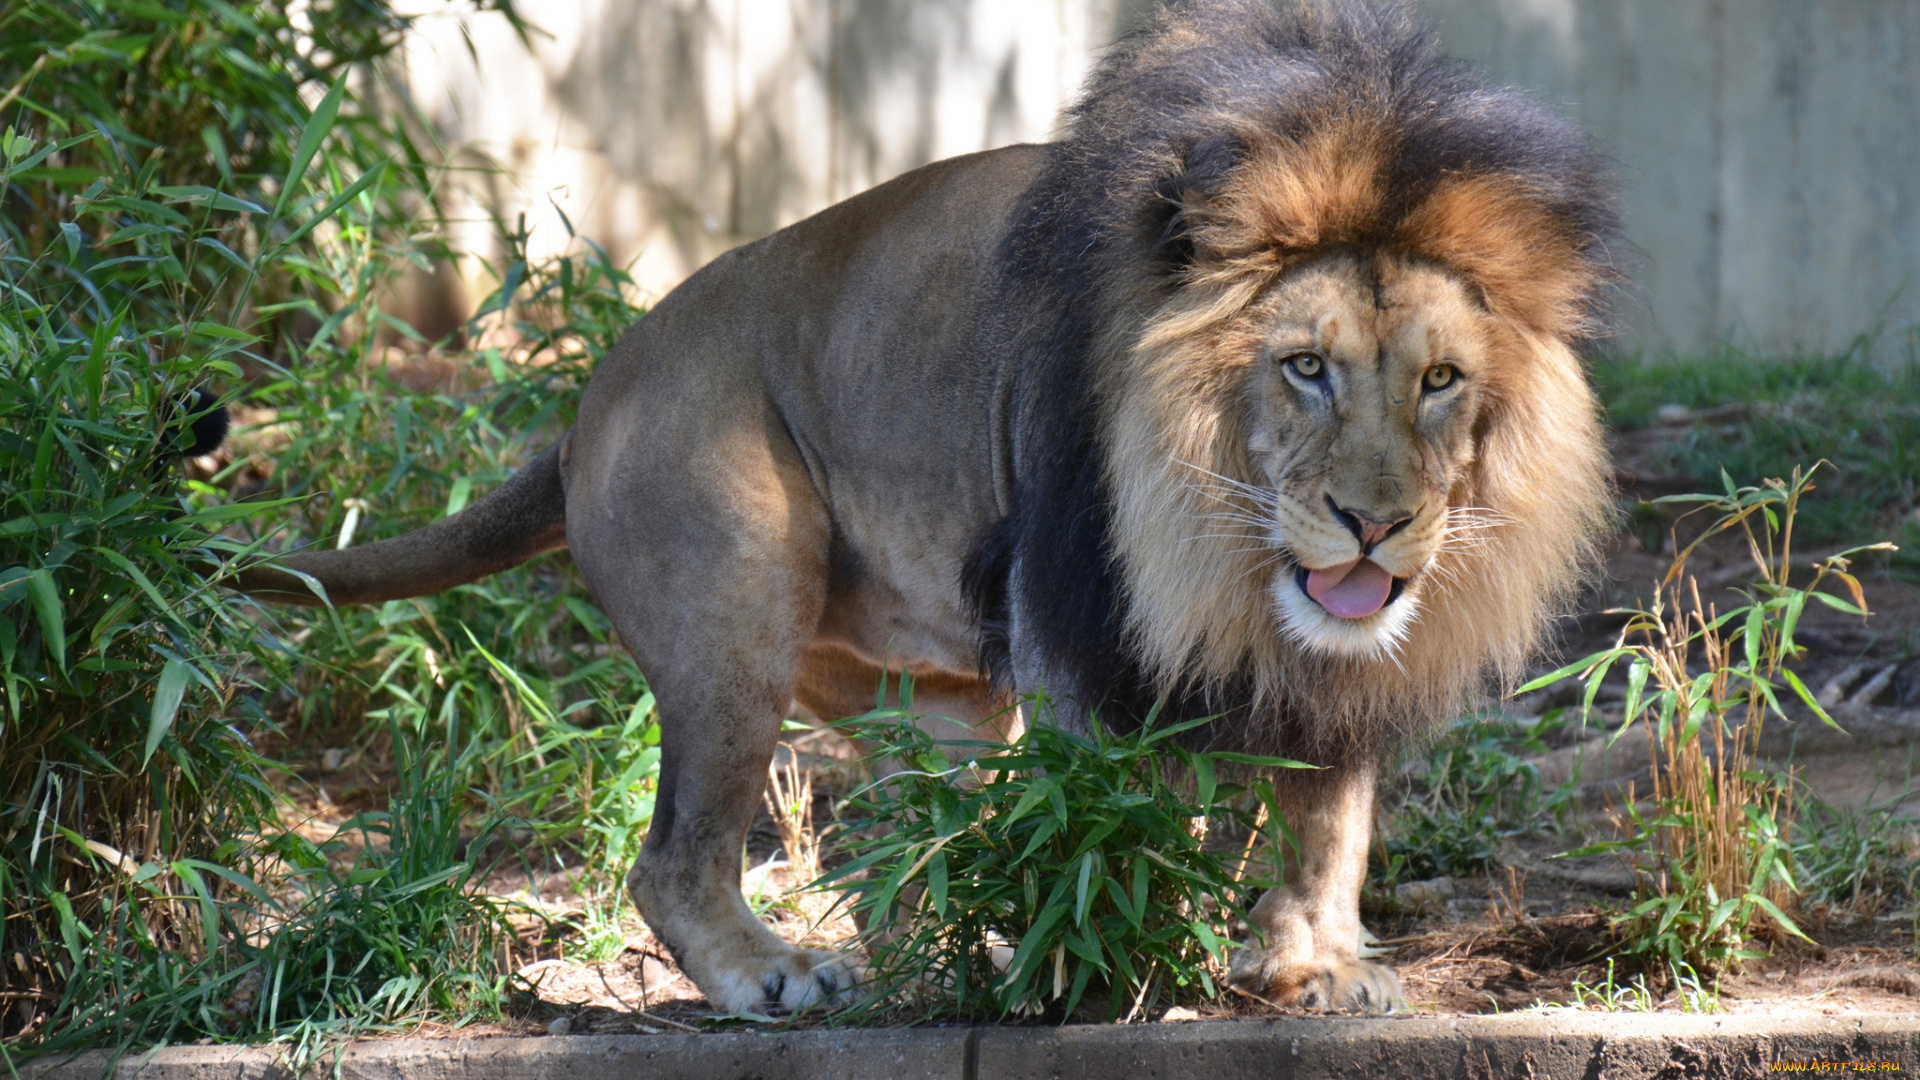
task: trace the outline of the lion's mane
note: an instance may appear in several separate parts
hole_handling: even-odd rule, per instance
[[[1611,501],[1596,405],[1573,348],[1604,329],[1603,292],[1616,275],[1609,253],[1617,225],[1603,161],[1577,130],[1515,93],[1490,88],[1460,65],[1435,56],[1426,33],[1395,8],[1338,0],[1276,8],[1255,0],[1177,8],[1102,60],[1026,200],[1024,217],[1007,242],[1000,331],[1016,359],[1013,510],[978,551],[968,579],[982,611],[987,659],[1043,673],[1051,690],[1101,705],[1103,719],[1143,713],[1165,694],[1177,715],[1221,714],[1214,742],[1328,760],[1370,752],[1460,710],[1488,687],[1517,675],[1590,563]],[[1450,501],[1483,523],[1469,540],[1445,545],[1408,638],[1389,659],[1324,657],[1285,639],[1272,615],[1267,554],[1216,524],[1231,491],[1197,470],[1251,481],[1235,397],[1250,350],[1221,339],[1227,320],[1271,281],[1304,261],[1334,251],[1393,253],[1446,266],[1471,281],[1501,326],[1488,410],[1476,434],[1477,457]]]

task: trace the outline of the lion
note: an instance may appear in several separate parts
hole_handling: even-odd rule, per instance
[[[1321,767],[1273,777],[1297,844],[1285,855],[1284,884],[1259,896],[1229,978],[1281,1005],[1380,1012],[1404,1003],[1393,969],[1361,958],[1359,904],[1382,755],[1516,676],[1592,561],[1611,498],[1598,410],[1575,350],[1604,331],[1616,221],[1605,162],[1570,124],[1436,56],[1425,31],[1397,9],[1358,0],[1204,0],[1166,14],[1102,58],[1054,142],[977,153],[924,166],[716,259],[660,301],[607,355],[584,390],[573,429],[500,488],[456,515],[404,536],[344,551],[304,551],[240,574],[243,589],[296,603],[360,603],[436,592],[565,546],[656,694],[663,736],[657,810],[627,885],[640,912],[716,1009],[798,1009],[855,992],[856,961],[787,944],[755,917],[739,893],[740,854],[790,702],[828,718],[864,711],[883,672],[912,669],[959,724],[1002,723],[1021,696],[1046,691],[1067,725],[1213,717],[1198,735],[1209,747],[1300,758]]]

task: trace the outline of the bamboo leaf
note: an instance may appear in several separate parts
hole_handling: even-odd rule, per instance
[[[144,769],[164,737],[173,725],[192,674],[189,665],[178,659],[169,659],[163,667],[156,684],[150,711],[149,722],[141,763]]]
[[[1318,769],[1323,767],[1287,758],[1261,755],[1214,751],[1209,752],[1207,756],[1219,761],[1273,768],[1298,769]]]
[[[1826,593],[1816,591],[1809,594],[1814,599],[1832,608],[1852,616],[1865,618],[1869,614],[1864,605],[1864,597],[1858,606],[1843,599]],[[1839,575],[1851,582],[1851,577],[1844,575]]]
[[[1199,810],[1204,814],[1211,808],[1217,788],[1217,777],[1211,761],[1206,755],[1195,755],[1190,763],[1195,776],[1197,805]]]
[[[1628,684],[1623,713],[1623,727],[1634,722],[1643,707],[1642,696],[1651,668],[1650,664],[1643,658],[1637,657],[1630,663],[1628,675]]]
[[[300,226],[279,244],[282,248],[292,245],[351,201],[384,173],[387,163],[382,161],[366,171],[345,190]]]
[[[947,913],[949,884],[947,858],[945,850],[937,850],[927,864],[928,894],[936,915],[944,919]]]
[[[1025,980],[1027,966],[1034,956],[1041,951],[1049,933],[1057,923],[1068,914],[1068,909],[1062,905],[1045,909],[1025,935],[1009,964],[1001,983],[1004,992],[1017,986]]]
[[[27,577],[27,584],[46,648],[61,671],[66,671],[66,648],[65,615],[56,580],[51,569],[42,567],[31,572]]]
[[[1033,809],[1047,800],[1050,787],[1057,786],[1058,781],[1050,778],[1042,778],[1031,785],[1006,818],[1007,826],[1017,822]]]
[[[1790,593],[1786,599],[1786,609],[1781,621],[1780,630],[1780,645],[1783,655],[1797,655],[1793,642],[1793,633],[1804,610],[1807,592],[1796,590]]]
[[[1076,884],[1076,897],[1074,909],[1074,923],[1078,926],[1084,926],[1090,897],[1089,887],[1094,858],[1093,852],[1089,851],[1081,857],[1081,865]]]
[[[332,129],[346,90],[346,76],[344,72],[334,83],[313,110],[304,126],[281,185],[280,193],[272,212],[274,218],[279,218],[297,189],[320,146]]]
[[[1154,716],[1150,716],[1146,723],[1151,729],[1142,741],[1142,746],[1154,744],[1184,732],[1212,722],[1216,717],[1206,716],[1163,727],[1153,726]],[[1157,715],[1160,703],[1156,703],[1153,714]]]
[[[1604,659],[1611,657],[1619,650],[1610,649],[1596,653],[1544,675],[1531,680],[1514,691],[1515,696],[1542,689],[1570,676],[1576,675]]]
[[[1820,704],[1815,696],[1796,673],[1789,669],[1783,668],[1780,673],[1803,703],[1820,719],[1835,730],[1844,730],[1837,724]]]
[[[1713,908],[1702,930],[1702,937],[1711,937],[1741,905],[1741,899],[1731,897],[1722,901]]]
[[[1752,898],[1756,904],[1766,911],[1772,917],[1776,924],[1789,933],[1804,940],[1811,940],[1797,925],[1791,918],[1770,900],[1763,896],[1757,895]]]

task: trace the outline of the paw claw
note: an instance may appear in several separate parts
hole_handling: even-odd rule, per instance
[[[1391,967],[1355,959],[1351,961],[1328,961],[1286,965],[1271,970],[1263,966],[1237,970],[1231,978],[1233,984],[1278,1005],[1330,1012],[1389,1013],[1407,1008],[1397,975]]]
[[[817,1006],[843,1004],[860,981],[857,963],[851,956],[827,951],[796,949],[771,961],[773,966],[750,984],[755,990],[744,996],[758,999],[746,1004],[732,998],[713,1001],[717,1007],[739,1006],[733,1010],[772,1013],[800,1012]]]

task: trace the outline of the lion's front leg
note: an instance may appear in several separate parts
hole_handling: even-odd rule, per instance
[[[1359,897],[1364,882],[1378,766],[1370,760],[1310,773],[1290,771],[1274,777],[1281,808],[1299,846],[1286,854],[1284,886],[1266,891],[1249,915],[1256,937],[1236,953],[1229,978],[1234,985],[1277,1004],[1335,1011],[1387,1012],[1406,1007],[1399,981],[1392,968],[1360,959]]]

